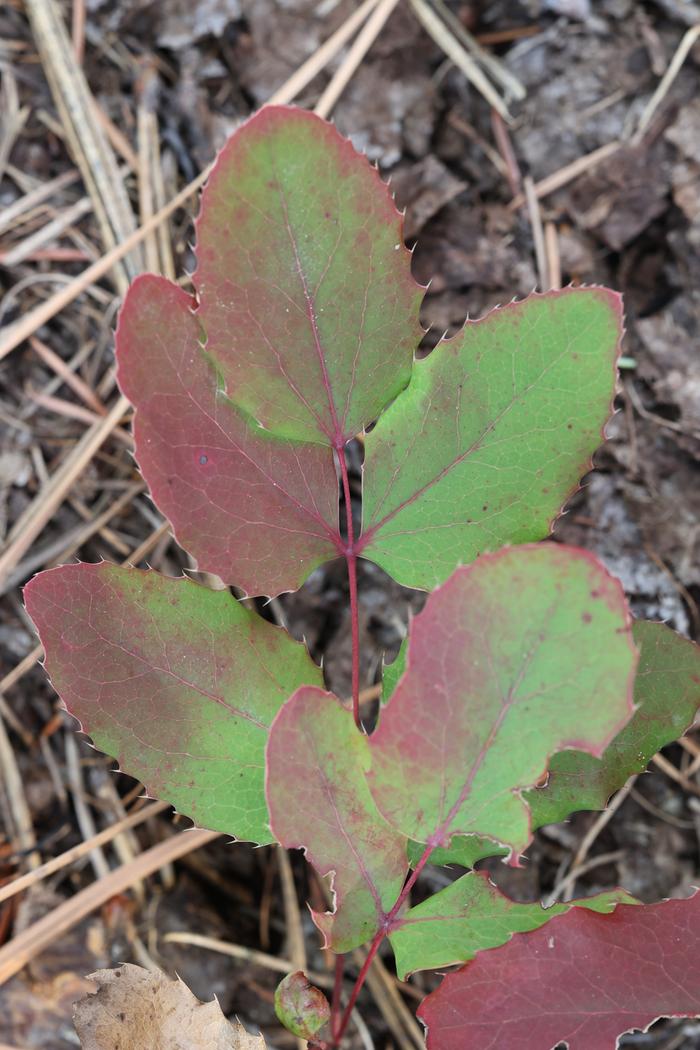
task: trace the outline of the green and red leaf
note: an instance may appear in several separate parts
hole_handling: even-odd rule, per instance
[[[523,797],[531,811],[533,829],[564,820],[574,811],[603,809],[612,795],[624,785],[630,776],[645,769],[651,757],[665,746],[680,738],[692,724],[700,703],[700,647],[660,623],[638,621],[633,624],[632,635],[640,654],[634,685],[635,714],[599,758],[577,750],[562,751],[550,759],[546,785],[526,791]],[[445,864],[455,863],[471,868],[477,860],[496,854],[490,841],[474,836],[455,836],[449,848],[434,850],[430,863]],[[405,660],[405,644],[394,664],[393,682],[397,681]],[[415,865],[423,850],[420,843],[409,843],[409,860]]]
[[[405,837],[393,829],[379,813],[365,780],[369,763],[368,739],[357,731],[351,712],[333,695],[311,687],[299,689],[280,711],[272,725],[267,748],[267,794],[272,832],[285,848],[301,848],[321,876],[333,874],[334,913],[314,914],[314,920],[325,937],[326,945],[341,954],[372,939],[401,890],[408,867]]]
[[[403,221],[378,173],[331,124],[300,108],[266,107],[245,123],[220,153],[204,193],[198,224],[198,264],[193,279],[199,295],[198,317],[206,336],[207,352],[216,364],[229,397],[267,429],[294,440],[319,441],[337,449],[372,422],[409,381],[414,351],[422,335],[418,314],[423,291],[410,276],[410,255],[403,243]]]
[[[610,916],[575,907],[537,931],[518,935],[500,948],[480,953],[473,961],[444,980],[438,989],[424,1000],[418,1012],[427,1029],[427,1050],[548,1050],[563,1041],[572,1050],[612,1050],[620,1034],[635,1029],[647,1029],[657,1018],[697,1016],[700,1005],[700,892],[690,898],[642,907],[620,904]]]
[[[172,803],[202,826],[261,844],[272,841],[264,795],[264,752],[270,723],[289,694],[303,682],[321,682],[321,674],[302,645],[242,606],[226,591],[212,591],[187,578],[177,579],[103,563],[62,566],[35,577],[24,590],[28,611],[39,630],[46,653],[46,668],[65,705],[100,749],[117,758],[120,766],[144,783],[150,794]]]
[[[517,857],[531,838],[530,816],[521,792],[543,778],[551,754],[572,747],[599,756],[632,715],[632,689],[638,654],[632,642],[630,618],[620,584],[587,552],[551,544],[508,549],[478,559],[473,565],[457,571],[445,585],[433,593],[411,626],[406,669],[369,742],[371,751],[370,788],[379,809],[390,824],[407,837],[437,847],[447,847],[454,834],[478,834],[507,846]]]
[[[692,724],[700,703],[700,647],[661,623],[638,621],[633,626],[633,638],[641,654],[634,684],[635,712],[631,720],[613,740],[600,758],[574,750],[555,755],[550,762],[546,785],[528,792],[525,796],[536,827],[561,821],[575,811],[603,809],[612,795],[624,785],[629,777],[644,770],[652,757],[665,746],[680,738]]]

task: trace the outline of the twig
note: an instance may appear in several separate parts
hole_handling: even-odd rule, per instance
[[[80,439],[71,453],[53,475],[49,484],[34,500],[15,525],[10,536],[10,541],[0,559],[0,586],[5,579],[64,500],[69,490],[97,451],[119,423],[130,407],[126,398],[120,396],[107,415],[91,426]]]
[[[77,62],[82,65],[84,54],[86,13],[85,12],[85,0],[72,0],[72,25],[71,29],[72,43]]]
[[[410,0],[411,5],[424,28],[452,62],[456,65],[493,109],[497,111],[505,121],[511,122],[511,117],[505,102],[485,76],[475,60],[429,5],[423,0]]]
[[[583,838],[574,857],[572,864],[572,869],[581,865],[599,835],[607,825],[629,795],[639,775],[634,774],[627,781],[604,810],[600,813]]]
[[[92,210],[92,202],[85,196],[66,209],[47,224],[6,251],[0,254],[0,261],[2,265],[9,268],[17,266],[23,262],[39,248],[55,239],[83,216]]]
[[[4,208],[0,217],[0,233],[4,232],[26,213],[30,211],[50,197],[76,182],[79,177],[79,172],[74,169],[70,169],[59,176],[40,184],[20,198]]]
[[[556,224],[548,220],[544,227],[544,238],[546,262],[549,289],[560,289],[562,282],[561,267],[558,236]]]
[[[339,98],[382,29],[399,0],[381,0],[352,45],[347,55],[323,92],[314,109],[315,113],[324,118],[329,116]]]
[[[688,29],[684,35],[665,73],[652,96],[642,112],[637,129],[631,140],[633,145],[639,145],[658,107],[669,90],[673,82],[680,71],[689,53],[696,41],[700,36],[700,23]]]
[[[503,160],[511,194],[515,198],[521,189],[522,181],[522,176],[508,131],[504,122],[499,113],[492,109],[491,114],[492,127],[499,153]]]
[[[96,395],[90,386],[74,372],[62,358],[36,336],[32,336],[29,341],[32,348],[46,365],[90,408],[98,415],[105,415],[107,411],[106,407]]]
[[[624,850],[616,850],[611,852],[598,855],[575,867],[556,884],[543,907],[549,908],[561,898],[562,894],[567,893],[567,899],[570,899],[569,893],[573,891],[575,883],[581,876],[602,865],[618,861],[624,857]]]
[[[686,791],[700,797],[700,788],[695,782],[684,775],[667,759],[662,754],[656,754],[652,760],[655,765],[668,776],[683,787]]]
[[[105,877],[83,889],[24,930],[0,949],[0,985],[22,970],[31,960],[84,918],[103,905],[106,901],[130,888],[134,883],[152,874],[164,865],[208,844],[219,837],[218,833],[198,829],[182,832],[156,845],[143,853],[132,862],[116,868]]]

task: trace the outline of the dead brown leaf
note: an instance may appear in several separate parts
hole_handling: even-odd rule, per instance
[[[250,1035],[241,1025],[227,1020],[216,1000],[208,1003],[201,1003],[183,982],[160,972],[151,972],[130,963],[113,970],[101,970],[89,976],[98,986],[98,991],[77,1002],[74,1013],[74,1022],[83,1050],[177,1050],[266,1050],[263,1037]]]

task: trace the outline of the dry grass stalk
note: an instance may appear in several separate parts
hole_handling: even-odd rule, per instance
[[[108,844],[124,831],[132,829],[169,808],[169,803],[159,802],[144,807],[100,832],[91,839],[87,840],[44,863],[30,872],[0,887],[0,903],[30,888],[44,879],[86,856],[93,849]]]
[[[94,413],[102,416],[106,414],[107,410],[104,404],[96,395],[91,387],[71,369],[65,361],[48,346],[36,336],[31,336],[30,345],[40,358]]]
[[[79,828],[84,841],[95,839],[97,832],[92,815],[85,799],[85,793],[82,777],[76,737],[72,731],[64,734],[67,778],[72,796],[74,808]],[[97,879],[105,878],[111,870],[100,845],[94,845],[88,855]]]
[[[327,65],[352,37],[378,4],[380,0],[365,0],[357,9],[302,65],[287,81],[287,82],[270,97],[267,104],[286,104],[296,98]]]
[[[29,868],[38,866],[40,858],[34,849],[36,841],[31,815],[24,791],[22,779],[11,744],[3,720],[0,718],[0,769],[14,826],[14,830],[19,849],[28,853],[26,858]]]
[[[85,197],[77,201],[41,228],[1,254],[0,261],[7,268],[18,266],[39,249],[53,241],[86,214],[92,210],[92,204],[89,198]]]
[[[75,169],[71,169],[46,182],[41,183],[25,193],[25,195],[3,209],[0,219],[0,233],[3,233],[14,225],[18,220],[22,220],[24,216],[46,200],[74,184],[79,179],[79,172]]]
[[[61,120],[62,127],[93,203],[105,247],[113,247],[133,232],[135,225],[133,213],[113,151],[96,116],[95,104],[81,68],[78,64],[60,10],[55,0],[25,0],[33,33]],[[132,258],[127,258],[113,270],[117,287],[123,294],[130,280],[141,268],[140,253],[135,251]]]
[[[506,68],[504,64],[490,52],[486,50],[478,40],[470,34],[443,0],[432,0],[434,6],[448,27],[459,41],[472,56],[513,99],[520,101],[526,97],[526,90],[521,81]]]
[[[425,29],[435,42],[489,104],[494,109],[507,121],[511,121],[510,113],[504,101],[482,71],[477,62],[458,39],[452,31],[438,16],[434,10],[423,0],[409,0],[416,15]]]
[[[545,253],[547,262],[548,284],[549,289],[560,289],[562,285],[561,263],[560,258],[558,233],[556,223],[549,221],[545,223],[544,230]]]
[[[277,854],[281,883],[286,924],[287,942],[293,970],[306,972],[308,963],[298,899],[289,855],[283,847],[279,846],[277,850]],[[297,1050],[305,1050],[306,1040],[297,1037]]]
[[[77,479],[82,473],[97,451],[131,408],[127,399],[120,395],[108,414],[92,425],[78,442],[71,453],[53,475],[49,483],[39,494],[16,523],[10,534],[10,541],[0,558],[0,587],[61,504]]]
[[[164,943],[172,943],[196,946],[254,964],[260,965],[275,972],[287,974],[294,969],[293,961],[268,954],[249,947],[186,931],[173,931],[165,934],[162,939]],[[328,974],[310,971],[306,974],[312,982],[323,987],[332,987],[333,981]]]
[[[152,874],[164,865],[204,846],[218,837],[218,833],[196,829],[182,832],[165,840],[141,854],[131,863],[116,868],[103,878],[85,888],[24,930],[0,949],[0,985],[22,970],[33,958],[70,929],[113,897],[128,890],[137,882]]]
[[[399,0],[381,0],[369,18],[316,104],[314,112],[325,119],[330,115],[335,105],[387,21]]]
[[[621,148],[622,143],[616,141],[607,144],[574,161],[534,184],[534,195],[538,201],[568,184],[612,155]],[[516,210],[526,203],[525,194],[518,194],[509,205],[509,210]]]
[[[523,183],[532,233],[538,274],[538,282],[541,290],[546,291],[549,285],[546,253],[541,213],[532,177],[528,175],[523,179]]]

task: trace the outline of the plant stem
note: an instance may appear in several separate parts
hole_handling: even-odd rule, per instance
[[[386,914],[379,930],[372,941],[366,958],[356,980],[339,1026],[337,1030],[333,1029],[333,1046],[338,1047],[348,1025],[359,994],[364,984],[373,961],[385,936],[390,932],[397,916],[435,848],[432,844],[428,844],[390,911]]]
[[[334,983],[331,1008],[331,1035],[334,1040],[336,1037],[336,1033],[339,1027],[341,1012],[341,1002],[342,986],[345,964],[345,957],[343,953],[336,956],[335,965]]]
[[[344,446],[337,450],[339,462],[346,513],[347,539],[345,552],[348,574],[350,605],[352,641],[352,697],[353,715],[357,728],[361,729],[359,706],[360,655],[359,650],[359,609],[357,579],[357,557],[355,551],[355,542],[351,499],[345,448]]]

